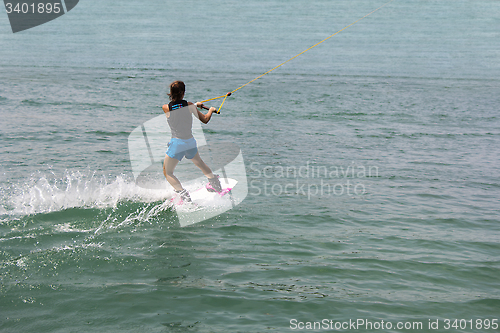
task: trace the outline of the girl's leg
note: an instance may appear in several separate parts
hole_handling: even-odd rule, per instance
[[[203,161],[200,156],[198,152],[197,152],[195,156],[192,159],[193,163],[201,169],[204,174],[208,179],[210,183],[211,188],[207,188],[209,192],[210,191],[220,192],[223,190],[222,189],[218,176],[213,175],[212,171],[211,170]]]
[[[195,156],[192,159],[193,163],[198,167],[200,168],[204,175],[208,178],[214,178],[214,176],[211,170],[200,157],[199,152],[197,152]]]
[[[176,191],[180,191],[184,189],[183,188],[179,181],[174,175],[173,173],[175,168],[179,161],[178,159],[172,158],[167,155],[166,155],[164,160],[163,167],[163,172],[167,180],[170,184]]]

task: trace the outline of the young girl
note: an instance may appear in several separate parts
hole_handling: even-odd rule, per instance
[[[209,167],[204,163],[199,154],[196,142],[192,134],[192,114],[205,124],[209,122],[213,113],[217,110],[213,106],[209,109],[206,115],[200,112],[197,108],[206,108],[199,102],[195,104],[187,101],[183,100],[185,92],[185,84],[181,81],[175,81],[170,84],[170,92],[168,95],[170,99],[170,104],[164,104],[162,108],[166,115],[168,124],[171,129],[172,138],[168,144],[168,149],[164,160],[163,169],[164,174],[167,180],[184,201],[191,202],[189,194],[182,186],[177,178],[173,174],[174,170],[178,163],[184,157],[191,159],[196,166],[200,168],[203,173],[209,180],[208,190],[214,192],[221,192],[222,190],[218,175],[214,175]],[[195,105],[196,108],[188,107],[190,105]]]

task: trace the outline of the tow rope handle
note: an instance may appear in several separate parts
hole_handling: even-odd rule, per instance
[[[229,92],[225,95],[224,99],[218,109],[215,113],[218,114],[220,114],[220,111],[227,97],[231,96],[232,92]],[[206,110],[209,110],[210,108],[203,105],[201,105],[201,109],[202,108]]]

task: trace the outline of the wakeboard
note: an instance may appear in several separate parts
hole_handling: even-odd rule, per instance
[[[231,191],[239,181],[229,178],[219,178],[223,190],[220,192],[212,192],[207,189],[207,184],[200,186],[194,187],[194,190],[189,190],[189,186],[186,186],[189,192],[192,202],[187,202],[183,200],[177,195],[170,199],[170,205],[173,205],[174,209],[176,210],[180,225],[182,227],[203,221],[210,218],[218,215],[232,208],[234,204]]]

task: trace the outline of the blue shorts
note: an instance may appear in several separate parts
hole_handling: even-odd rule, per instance
[[[172,138],[168,144],[167,143],[168,148],[166,153],[169,157],[177,159],[181,161],[184,156],[188,159],[192,159],[198,152],[196,140],[195,141],[194,137],[186,140],[176,138]]]

